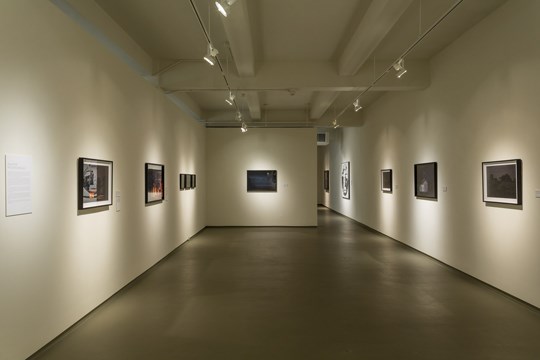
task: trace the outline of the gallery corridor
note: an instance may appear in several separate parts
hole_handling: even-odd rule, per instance
[[[324,208],[319,208],[319,228],[208,228],[120,292],[31,359],[77,360],[122,359],[373,359],[540,359],[540,312],[397,242],[368,230],[351,220]]]

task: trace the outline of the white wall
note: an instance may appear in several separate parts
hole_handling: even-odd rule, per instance
[[[365,119],[360,126],[331,132],[328,165],[332,172],[331,197],[325,204],[336,210],[536,306],[540,306],[540,221],[540,199],[535,199],[535,190],[540,188],[540,102],[538,98],[540,91],[540,22],[540,2],[533,0],[511,0],[505,4],[431,60],[432,85],[424,91],[385,95],[365,112]],[[523,206],[492,206],[482,203],[481,162],[486,161],[519,158],[523,160]],[[418,200],[414,198],[413,163],[438,161],[439,201]],[[340,162],[351,160],[351,201],[341,199],[338,192]],[[380,169],[393,168],[395,186],[393,195],[380,192]]]
[[[244,134],[237,129],[207,129],[207,224],[211,226],[317,226],[316,206],[317,202],[316,184],[317,162],[316,135],[315,129],[251,129]],[[274,193],[247,193],[246,174],[247,170],[278,170],[278,191]]]
[[[157,90],[133,72],[49,2],[45,1],[18,0],[0,2],[0,41],[2,48],[0,63],[0,203],[5,204],[5,154],[25,154],[33,157],[33,214],[6,218],[3,209],[0,218],[0,359],[24,359],[44,345],[205,226],[205,129],[186,117]],[[116,212],[114,206],[98,211],[77,212],[77,161],[80,156],[114,161],[114,191],[121,191],[121,212]],[[162,204],[144,207],[144,162],[163,163],[166,170],[166,201]],[[198,190],[178,192],[178,175],[181,171],[198,174]]]

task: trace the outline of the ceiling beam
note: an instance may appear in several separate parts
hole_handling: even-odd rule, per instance
[[[250,19],[248,9],[247,0],[237,0],[231,8],[230,13],[227,18],[220,16],[221,18],[238,73],[241,77],[252,76],[255,74],[255,60],[252,33],[250,26]]]
[[[306,111],[302,110],[272,110],[266,109],[263,120],[256,120],[250,119],[244,116],[244,120],[249,127],[332,127],[333,118],[326,116],[315,121],[307,117]],[[240,127],[241,123],[235,120],[235,111],[227,110],[229,111],[211,111],[205,112],[206,127]],[[362,125],[363,114],[361,112],[357,113],[353,112],[347,112],[340,117],[338,121],[340,126],[358,126]]]
[[[333,91],[320,91],[314,93],[310,108],[310,119],[319,119],[328,109],[332,104],[339,94],[339,92]]]
[[[259,96],[258,92],[252,91],[250,91],[246,93],[246,99],[250,114],[251,119],[260,119],[261,117],[261,109]]]
[[[340,76],[336,74],[334,65],[330,62],[300,63],[277,63],[262,63],[255,76],[251,77],[239,77],[234,74],[229,74],[229,80],[233,91],[277,91],[294,90],[323,91],[360,91],[371,85],[374,80],[374,73],[372,64],[364,66],[353,76]],[[221,73],[212,70],[201,61],[180,64],[174,68],[160,76],[160,86],[167,91],[173,92],[178,91],[228,91],[223,83]],[[406,65],[408,70],[407,75],[398,80],[392,71],[375,85],[374,90],[417,90],[426,88],[430,82],[429,63],[425,60],[408,60]],[[393,60],[378,61],[375,68],[379,73],[390,66]]]
[[[373,0],[341,55],[338,62],[338,74],[345,76],[350,76],[355,74],[364,64],[369,57],[397,22],[401,16],[409,6],[413,0]]]

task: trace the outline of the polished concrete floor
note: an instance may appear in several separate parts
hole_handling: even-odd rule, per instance
[[[319,208],[319,228],[208,228],[106,303],[32,359],[116,359],[431,359],[540,359],[540,312],[394,241],[369,231],[352,221],[323,208]]]

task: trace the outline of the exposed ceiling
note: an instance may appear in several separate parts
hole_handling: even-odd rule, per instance
[[[212,0],[95,0],[110,21],[121,28],[152,60],[152,73],[160,87],[209,126],[239,126],[234,116],[238,109],[249,126],[330,126],[337,113],[341,114],[340,123],[353,127],[361,116],[352,110],[351,102],[394,62],[424,32],[451,8],[458,0],[240,0],[231,5],[230,15],[226,18],[219,14]],[[424,90],[430,84],[429,59],[503,3],[506,0],[464,0],[404,58],[408,73],[398,80],[391,71],[359,99],[365,108],[386,91]],[[210,66],[201,59],[208,49],[205,30],[218,52],[220,66]],[[225,104],[229,87],[236,95],[236,107]]]

